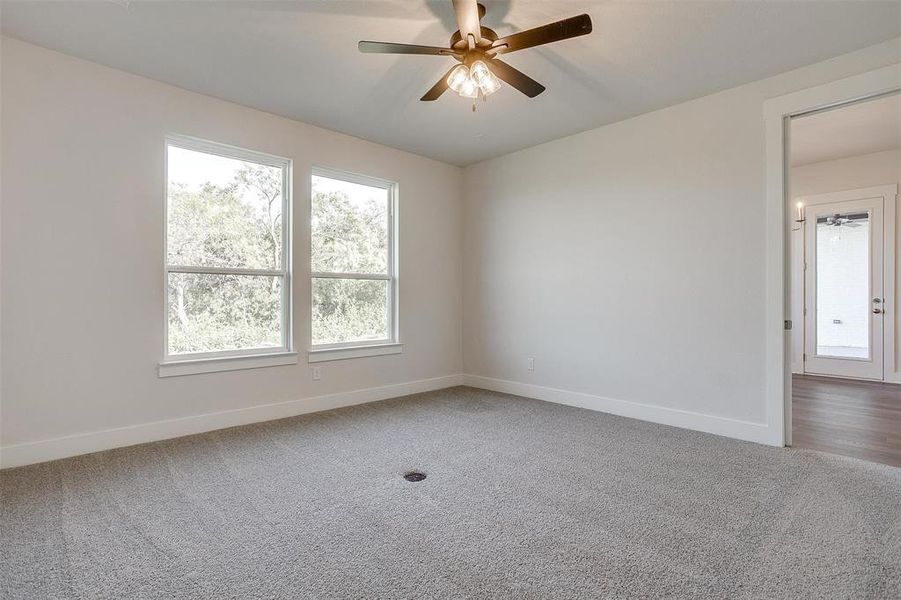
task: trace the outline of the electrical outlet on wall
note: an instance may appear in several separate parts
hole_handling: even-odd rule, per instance
[[[315,367],[312,367],[312,379],[315,381],[319,381],[321,378],[321,367],[317,366],[313,366]]]
[[[534,357],[528,357],[527,362],[527,368],[529,372],[534,372]]]

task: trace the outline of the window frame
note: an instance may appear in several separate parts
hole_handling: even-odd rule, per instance
[[[291,159],[217,142],[179,134],[167,134],[164,141],[164,216],[163,275],[164,313],[163,360],[160,364],[160,376],[177,375],[288,364],[286,357],[296,357],[293,340],[292,228],[292,178],[293,164]],[[169,265],[168,247],[169,237],[168,207],[169,195],[168,162],[169,146],[277,168],[282,170],[282,212],[281,227],[282,243],[279,269],[265,269]],[[280,316],[281,346],[216,351],[169,354],[169,277],[171,273],[189,273],[206,274],[274,276],[282,278]],[[219,362],[228,362],[238,359],[226,365],[215,365]],[[186,369],[185,364],[198,366]],[[246,362],[240,359],[255,359]]]
[[[398,224],[398,183],[394,181],[333,168],[313,165],[310,177],[310,215],[312,220],[312,177],[321,177],[386,190],[388,207],[388,245],[387,274],[321,272],[312,270],[312,226],[310,230],[310,315],[309,362],[317,362],[328,360],[399,353],[403,351],[399,331],[399,272],[397,236]],[[313,344],[312,333],[313,303],[313,283],[315,279],[350,279],[388,282],[388,337],[380,340],[355,341],[325,344]]]

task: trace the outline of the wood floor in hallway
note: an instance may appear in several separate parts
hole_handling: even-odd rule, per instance
[[[876,382],[854,381],[804,375],[793,375],[792,426],[793,446],[807,448],[901,467],[901,386]]]

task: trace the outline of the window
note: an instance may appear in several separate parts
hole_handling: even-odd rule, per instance
[[[290,160],[190,138],[168,137],[167,141],[166,320],[166,362],[283,353],[291,351],[290,324],[291,289],[290,278],[289,180]]]
[[[382,180],[324,169],[315,169],[312,178],[311,229],[312,316],[311,323],[312,345],[311,361],[315,361],[316,351],[335,349],[397,345],[395,222],[396,184]],[[361,354],[332,354],[336,359]],[[365,354],[389,353],[385,350]]]

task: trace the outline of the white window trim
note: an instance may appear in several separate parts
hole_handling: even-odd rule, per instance
[[[350,341],[342,343],[313,345],[311,338],[308,356],[309,363],[403,353],[403,345],[400,341],[399,326],[398,260],[397,241],[398,219],[398,183],[388,180],[326,167],[313,166],[311,176],[316,176],[384,189],[388,192],[388,253],[388,274],[317,272],[311,272],[311,290],[313,280],[324,278],[371,280],[381,280],[388,281],[389,289],[388,326],[389,338],[380,340]],[[310,308],[312,317],[312,302]]]
[[[367,357],[399,354],[403,352],[403,344],[399,343],[378,343],[380,344],[359,345],[348,347],[326,348],[318,347],[310,351],[308,357],[308,362],[313,363]]]
[[[163,359],[158,366],[158,375],[163,377],[273,366],[297,363],[297,355],[293,347],[292,231],[291,205],[292,163],[290,159],[220,143],[183,135],[169,134],[164,139],[164,267],[163,272],[164,318]],[[169,146],[280,168],[282,172],[282,242],[281,269],[258,269],[168,265],[168,150]],[[228,274],[274,276],[282,278],[280,327],[282,334],[282,345],[278,347],[253,348],[214,352],[177,354],[169,354],[169,307],[168,282],[170,273]]]
[[[160,363],[158,367],[158,377],[166,377],[239,370],[297,364],[298,356],[296,352],[288,352],[266,353],[261,352],[257,354],[248,354],[239,356],[206,358],[174,361]]]

